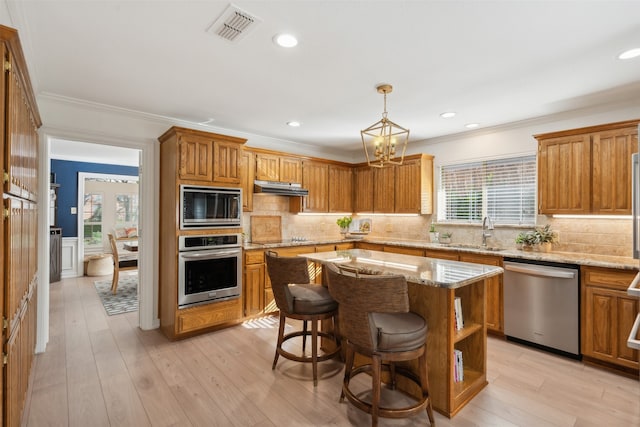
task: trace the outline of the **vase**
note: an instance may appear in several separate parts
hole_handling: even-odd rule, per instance
[[[547,253],[551,252],[552,247],[552,243],[550,242],[544,242],[537,245],[537,250],[540,252]]]

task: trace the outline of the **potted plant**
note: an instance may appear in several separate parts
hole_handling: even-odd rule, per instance
[[[340,228],[340,233],[345,234],[348,232],[349,225],[352,223],[353,219],[349,216],[344,216],[346,217],[339,218],[335,221]]]
[[[536,243],[539,251],[544,252],[551,252],[552,244],[557,242],[557,233],[551,229],[549,223],[543,227],[537,227],[533,233],[535,236]]]
[[[527,231],[525,232],[521,232],[516,236],[515,241],[517,249],[522,250],[532,250],[533,246],[537,243],[537,238],[534,231]]]
[[[441,234],[440,232],[438,239],[439,243],[446,244],[452,243],[451,242],[452,233],[450,232],[442,232]]]
[[[439,234],[440,233],[436,232],[435,224],[433,223],[430,224],[429,234],[430,238],[430,242],[435,243],[437,243],[439,239]]]

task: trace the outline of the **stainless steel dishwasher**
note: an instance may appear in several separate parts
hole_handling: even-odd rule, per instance
[[[575,358],[580,358],[579,299],[579,267],[575,265],[540,262],[510,258],[505,258],[504,265],[504,329],[507,339],[530,344]]]

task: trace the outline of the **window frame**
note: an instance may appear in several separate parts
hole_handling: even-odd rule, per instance
[[[537,215],[537,153],[522,153],[503,157],[475,160],[468,160],[456,163],[444,164],[438,167],[437,205],[436,218],[437,223],[457,225],[470,225],[481,224],[484,217],[489,216],[496,225],[520,227],[528,227],[535,226]],[[461,188],[460,198],[472,196],[477,203],[477,207],[470,204],[469,209],[473,210],[467,218],[453,218],[447,210],[452,206],[447,200],[447,193],[444,187],[448,183],[443,174],[455,170],[459,170],[467,175],[473,182],[468,188]],[[519,212],[511,205],[497,206],[510,215],[503,216],[495,214],[496,206],[490,207],[490,198],[500,201],[500,196],[509,195],[508,190],[510,183],[505,175],[503,185],[496,186],[486,185],[487,178],[495,179],[495,171],[505,172],[512,174],[520,174],[520,178],[532,179],[523,185],[521,180],[518,184],[519,199],[517,199],[520,206]],[[459,204],[460,209],[464,209],[465,205]],[[477,175],[477,170],[482,170],[481,174]],[[534,195],[531,199],[528,195]]]

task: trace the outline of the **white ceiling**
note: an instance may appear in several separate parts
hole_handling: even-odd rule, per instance
[[[234,44],[205,31],[229,4],[222,1],[89,1],[28,0],[7,2],[21,33],[38,96],[62,96],[199,123],[212,118],[214,126],[308,144],[332,147],[337,151],[360,146],[359,131],[380,119],[384,98],[374,90],[378,83],[391,83],[395,88],[388,98],[389,119],[411,129],[411,141],[464,132],[466,123],[479,122],[484,128],[576,109],[640,98],[640,58],[620,62],[616,57],[623,50],[640,46],[640,1],[237,1],[233,3],[262,20],[251,33]],[[292,49],[277,48],[271,38],[279,32],[291,32],[299,38],[299,45]],[[448,110],[458,111],[456,118],[444,120],[438,114]],[[285,123],[294,119],[303,123],[299,128],[288,127]]]

